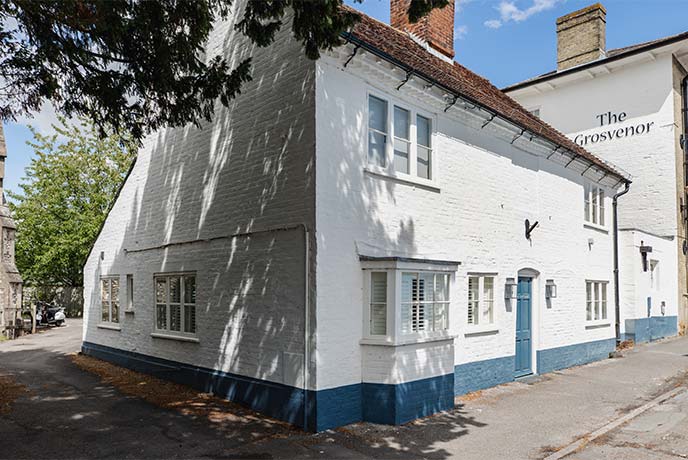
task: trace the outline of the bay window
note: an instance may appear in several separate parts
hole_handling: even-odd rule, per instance
[[[364,304],[364,337],[389,342],[405,341],[420,338],[446,335],[449,325],[450,297],[450,287],[452,276],[458,266],[458,262],[430,261],[417,262],[413,259],[383,258],[362,258],[365,291]]]
[[[403,106],[373,95],[368,95],[368,165],[390,174],[404,177],[409,176],[426,180],[434,180],[433,169],[434,165],[432,136],[433,128],[433,122],[430,116],[426,116],[411,108]]]

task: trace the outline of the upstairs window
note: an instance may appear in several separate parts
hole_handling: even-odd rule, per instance
[[[156,315],[155,327],[157,331],[178,334],[194,335],[196,331],[196,287],[195,274],[155,275]]]
[[[586,281],[586,321],[601,321],[607,319],[607,290],[608,282],[604,281]]]
[[[603,188],[593,184],[586,183],[584,187],[584,195],[585,204],[584,209],[585,217],[584,215],[585,221],[591,223],[602,226],[605,226],[605,193]]]
[[[379,97],[368,95],[368,165],[386,170],[393,174],[413,176],[427,180],[433,180],[433,152],[432,137],[433,123],[430,117],[422,115],[413,109],[389,102]]]
[[[369,96],[369,103],[368,130],[368,163],[380,167],[386,167],[387,147],[387,102],[374,96]]]
[[[101,279],[101,322],[106,323],[119,323],[119,277],[105,277]]]

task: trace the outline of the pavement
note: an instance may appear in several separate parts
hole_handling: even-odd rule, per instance
[[[0,376],[8,376],[29,389],[14,402],[9,413],[0,414],[0,458],[242,458],[246,459],[329,458],[537,459],[554,456],[578,441],[566,459],[688,459],[688,337],[641,345],[624,352],[624,356],[503,385],[458,399],[456,409],[398,427],[361,423],[317,434],[307,434],[261,416],[239,414],[220,424],[173,409],[164,409],[124,393],[75,366],[68,355],[80,349],[81,321],[69,320],[67,326],[0,344]],[[607,426],[614,427],[591,439],[591,434]]]

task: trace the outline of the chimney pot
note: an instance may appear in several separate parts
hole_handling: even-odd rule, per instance
[[[557,70],[563,70],[600,59],[606,56],[606,10],[602,4],[596,3],[587,7],[556,19],[557,41]]]
[[[390,18],[391,26],[399,30],[410,33],[422,40],[428,43],[429,46],[450,58],[454,58],[454,15],[455,9],[454,0],[451,0],[446,7],[433,9],[429,14],[415,23],[410,22],[408,16],[408,10],[411,0],[390,0]]]

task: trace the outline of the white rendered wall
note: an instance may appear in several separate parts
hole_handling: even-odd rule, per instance
[[[633,182],[630,192],[619,200],[619,224],[621,228],[639,228],[661,235],[671,236],[677,234],[677,211],[676,183],[674,101],[672,74],[672,56],[664,55],[653,61],[646,61],[615,69],[611,73],[590,78],[581,78],[569,83],[554,81],[555,89],[542,92],[519,90],[509,94],[527,108],[539,108],[541,118],[573,139],[578,135],[587,135],[621,127],[653,123],[650,133],[585,145],[587,149],[625,170],[632,175]],[[596,116],[610,111],[616,113],[625,112],[627,116],[624,122],[601,126]]]
[[[608,280],[610,300],[612,291],[612,241],[609,231],[586,228],[583,224],[583,182],[580,174],[525,152],[496,136],[489,126],[482,131],[463,124],[450,112],[446,116],[443,105],[411,98],[405,88],[395,90],[400,80],[387,81],[369,71],[354,58],[346,69],[342,69],[342,61],[329,57],[318,60],[316,74],[316,126],[317,306],[318,389],[329,388],[370,379],[395,384],[417,376],[417,369],[397,370],[395,381],[375,376],[360,363],[369,361],[371,351],[359,344],[362,337],[363,288],[359,255],[392,255],[434,259],[455,260],[462,262],[451,289],[450,331],[455,337],[455,364],[513,355],[515,346],[515,305],[504,301],[504,285],[507,277],[517,278],[520,269],[531,268],[540,272],[534,283],[534,326],[533,351],[614,337],[613,303],[609,305],[608,326],[596,329],[585,329],[585,279]],[[434,137],[439,191],[374,175],[364,171],[367,159],[367,92],[392,96],[407,107],[414,107],[432,113],[437,130]],[[495,273],[495,329],[488,334],[467,335],[467,274],[474,272]],[[544,297],[544,280],[554,278],[560,294],[547,306]],[[529,243],[524,236],[524,219],[541,222]],[[420,368],[420,363],[410,360],[407,366]],[[611,202],[607,197],[607,214],[611,213]]]
[[[84,267],[85,303],[84,340],[120,349],[292,385],[303,386],[305,259],[304,225],[312,231],[314,216],[313,158],[314,140],[314,64],[304,56],[301,46],[290,40],[288,23],[270,48],[256,48],[234,30],[233,19],[216,26],[208,44],[209,59],[218,52],[230,57],[234,66],[244,57],[253,56],[253,81],[242,86],[242,93],[226,109],[218,103],[214,120],[201,128],[165,129],[148,136],[139,152],[137,162],[121,192]],[[154,337],[154,272],[195,271],[197,287],[197,344]],[[106,275],[120,275],[120,302],[124,311],[126,296],[125,282],[127,273],[134,276],[134,314],[121,314],[120,331],[100,328],[99,277]]]
[[[651,298],[651,306],[650,316],[662,316],[661,305],[664,301],[666,306],[664,316],[677,316],[679,303],[677,279],[675,275],[675,269],[677,262],[676,243],[673,239],[663,238],[637,230],[620,231],[619,245],[620,249],[620,273],[622,332],[625,332],[625,319],[648,318],[647,299]],[[641,245],[652,247],[652,252],[647,255],[648,271],[643,271],[642,257],[640,251]],[[659,272],[655,279],[651,281],[650,261],[658,261]]]

